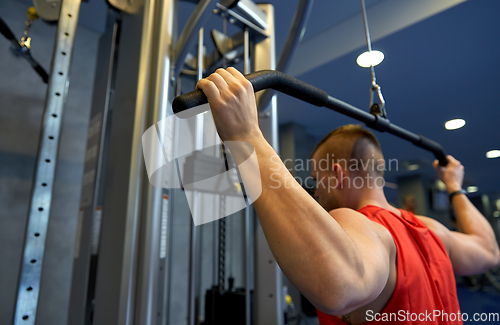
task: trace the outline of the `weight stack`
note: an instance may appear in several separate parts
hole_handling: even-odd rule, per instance
[[[207,290],[205,301],[205,320],[202,325],[226,325],[245,324],[245,290],[242,288],[235,289],[234,291],[220,291],[218,287],[214,287],[211,289]]]

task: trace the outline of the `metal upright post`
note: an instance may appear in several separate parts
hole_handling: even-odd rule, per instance
[[[284,315],[282,305],[282,273],[273,256],[265,237],[259,222],[255,231],[255,262],[254,323],[261,325],[275,325],[284,323]],[[259,4],[258,7],[267,14],[267,24],[268,28],[266,30],[267,38],[255,44],[252,59],[252,66],[255,71],[265,69],[275,69],[276,65],[275,52],[274,19],[274,7],[270,4]],[[274,94],[270,103],[271,107],[266,113],[259,117],[259,123],[262,131],[267,140],[276,151],[278,151],[278,139],[277,106],[276,96]],[[257,103],[262,93],[257,94]]]
[[[245,268],[244,267],[245,286],[245,325],[251,325],[251,304],[252,274],[251,253],[252,249],[251,244],[251,208],[248,203],[248,197],[246,200],[247,204],[245,209],[244,224],[244,262]],[[248,27],[245,27],[244,32],[244,74],[248,74],[251,70],[249,58],[250,53],[250,45],[249,32]]]
[[[139,252],[135,307],[134,324],[156,324],[162,319],[161,310],[164,303],[164,296],[160,289],[160,285],[165,279],[166,272],[160,272],[165,264],[163,260],[166,256],[167,232],[167,221],[170,216],[168,205],[169,198],[168,193],[161,188],[153,186],[147,179],[147,173],[142,163],[142,188],[140,226]],[[152,2],[150,7],[153,11],[151,26],[151,32],[147,39],[151,48],[147,85],[147,96],[145,104],[146,116],[143,130],[165,119],[168,115],[168,109],[174,96],[174,90],[171,84],[169,73],[171,69],[172,49],[174,35],[176,0],[163,0]],[[172,146],[164,144],[164,150]],[[140,159],[144,161],[143,155],[139,154]],[[168,141],[164,134],[163,141]]]
[[[195,226],[194,221],[191,225],[190,263],[189,278],[189,292],[188,325],[196,325],[198,316],[198,305],[197,305],[199,289],[199,282],[200,240],[200,227]],[[196,116],[195,145],[195,150],[203,150],[204,114],[200,114]],[[202,78],[203,68],[203,37],[204,30],[202,27],[199,31],[198,54],[198,72],[197,74],[198,80]],[[193,218],[199,218],[199,214],[201,213],[201,193],[197,191],[194,191],[190,194],[193,195]]]
[[[47,231],[51,208],[52,198],[61,128],[68,91],[69,83],[69,74],[73,48],[73,44],[77,26],[80,6],[80,0],[64,0],[62,4],[56,36],[49,81],[47,91],[35,170],[25,236],[25,241],[13,324],[35,324],[39,296],[42,267]]]
[[[162,213],[166,208],[162,189],[153,187],[148,181],[141,144],[143,131],[167,116],[167,109],[174,96],[169,77],[173,33],[176,17],[176,0],[146,0],[137,12],[122,15],[120,37],[121,41],[117,48],[119,55],[116,65],[116,80],[113,113],[110,123],[109,142],[109,156],[105,167],[106,177],[100,243],[95,297],[94,324],[103,325],[155,324],[162,319],[161,310],[162,301],[165,297],[159,289],[165,272],[160,272],[165,258],[161,250],[163,217]]]
[[[273,5],[263,4],[258,6],[267,14],[269,23],[266,32],[268,37],[264,40],[256,44],[253,57],[253,65],[254,71],[268,69],[275,70],[276,66],[274,19],[274,9]],[[277,106],[276,95],[274,94],[269,105],[272,106],[267,109],[263,107],[259,108],[266,111],[262,113],[261,112],[259,121],[260,127],[266,139],[277,152],[279,151]],[[256,94],[256,102],[260,102],[260,97],[264,95],[264,91]]]
[[[107,156],[106,136],[109,132],[108,119],[112,110],[112,97],[114,85],[114,69],[116,61],[116,49],[119,30],[119,24],[117,20],[117,14],[108,15],[108,26],[105,33],[100,37],[92,104],[88,131],[84,170],[80,203],[80,208],[73,263],[73,269],[68,316],[68,325],[91,324],[91,316],[93,312],[93,302],[94,296],[101,220],[103,203],[102,199],[104,190],[103,185],[104,178],[103,165]]]

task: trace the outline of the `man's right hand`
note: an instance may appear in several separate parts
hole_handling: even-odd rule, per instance
[[[447,187],[449,193],[451,193],[462,189],[462,185],[464,176],[464,166],[460,162],[450,155],[448,155],[448,164],[445,166],[440,166],[437,160],[434,161],[433,165],[437,173],[440,180],[444,182]]]
[[[265,141],[259,127],[258,120],[258,116],[253,86],[239,71],[232,67],[225,69],[221,68],[206,78],[199,80],[196,87],[204,92],[209,102],[216,127],[219,135],[223,141],[242,141],[251,142],[256,139]]]

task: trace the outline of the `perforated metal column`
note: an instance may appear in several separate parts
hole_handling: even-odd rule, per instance
[[[62,4],[56,37],[48,86],[37,158],[36,167],[25,237],[25,241],[15,313],[13,323],[17,325],[35,324],[40,288],[40,283],[47,231],[51,208],[54,181],[62,121],[69,85],[69,75],[73,46],[80,6],[80,0],[64,0]]]

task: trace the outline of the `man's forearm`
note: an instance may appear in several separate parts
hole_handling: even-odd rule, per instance
[[[452,205],[456,218],[458,227],[463,233],[479,237],[485,248],[494,254],[498,254],[498,244],[493,229],[488,221],[468,199],[465,194],[457,194],[452,199]]]

